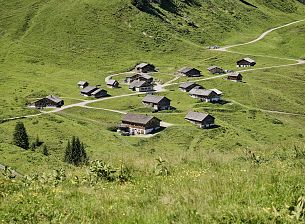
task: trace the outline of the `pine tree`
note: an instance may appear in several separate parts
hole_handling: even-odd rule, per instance
[[[70,163],[77,166],[80,165],[87,163],[88,160],[84,145],[79,139],[78,137],[72,137],[72,142],[68,141],[67,147],[66,148],[64,161],[68,163]]]
[[[13,136],[13,144],[27,150],[28,148],[29,150],[29,141],[28,137],[24,124],[22,122],[18,122],[15,127],[15,130]]]
[[[64,161],[68,163],[72,163],[71,156],[72,158],[71,154],[72,156],[72,149],[70,141],[68,141],[68,143],[66,147]]]

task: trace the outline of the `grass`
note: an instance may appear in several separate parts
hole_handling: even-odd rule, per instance
[[[17,121],[0,123],[0,163],[10,166],[25,175],[40,174],[31,180],[20,178],[9,180],[4,176],[0,176],[0,222],[67,223],[83,222],[88,223],[190,223],[297,223],[296,217],[290,218],[286,205],[294,206],[298,197],[304,194],[304,127],[305,119],[303,115],[277,114],[261,110],[283,111],[299,114],[304,113],[303,92],[305,66],[295,66],[244,72],[244,83],[234,83],[221,78],[197,81],[207,88],[216,88],[224,92],[224,98],[228,103],[221,105],[200,102],[177,90],[178,85],[167,86],[167,91],[159,94],[169,97],[177,111],[152,113],[140,103],[143,96],[130,96],[93,103],[88,106],[150,114],[174,125],[150,138],[134,138],[121,136],[112,130],[120,122],[122,115],[108,111],[78,107],[67,109],[55,114],[47,114],[22,120],[27,128],[31,143],[38,136],[48,147],[50,156],[43,156],[41,148],[25,151],[11,144],[14,127]],[[253,55],[300,58],[304,56],[301,51],[303,23],[277,31],[256,44],[232,49],[242,54],[209,51],[204,47],[214,44],[222,45],[247,42],[269,28],[302,18],[305,8],[295,1],[273,1],[249,0],[257,9],[237,1],[199,1],[200,7],[192,0],[188,6],[180,0],[176,15],[158,4],[153,5],[159,12],[157,16],[138,11],[124,0],[106,1],[44,1],[26,0],[21,2],[0,0],[1,7],[0,34],[0,89],[0,119],[38,112],[26,108],[25,103],[32,98],[53,94],[63,97],[67,105],[89,99],[80,95],[76,83],[80,80],[88,80],[92,85],[99,84],[106,89],[104,79],[109,75],[128,71],[138,62],[147,61],[155,64],[160,70],[154,77],[164,83],[174,78],[177,70],[185,66],[193,66],[203,71],[203,78],[215,77],[205,70],[210,64],[236,70],[235,62],[242,57],[249,56],[257,60],[257,68],[294,63],[288,60]],[[92,185],[89,174],[89,167],[73,167],[63,162],[64,151],[68,140],[74,135],[78,136],[85,144],[90,160],[101,160],[115,167],[126,166],[130,171],[131,179],[125,183],[101,181]],[[218,128],[206,130],[200,129],[183,119],[189,109],[209,113],[216,117]],[[170,176],[156,176],[155,169],[159,156],[166,161],[165,166],[170,170]],[[125,84],[119,89],[107,89],[112,96],[131,93]],[[62,168],[66,171],[66,178],[52,172]],[[195,79],[182,77],[175,82],[182,82]],[[125,75],[116,76],[122,84]],[[281,215],[269,209],[274,206]],[[188,24],[196,24],[197,28]]]

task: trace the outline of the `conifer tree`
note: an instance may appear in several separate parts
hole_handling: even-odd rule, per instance
[[[27,150],[28,148],[29,150],[29,141],[25,126],[24,125],[22,122],[18,122],[15,127],[15,130],[13,136],[13,144]]]
[[[71,157],[73,156],[71,156],[72,152],[72,149],[70,141],[69,140],[66,147],[64,161],[68,163],[72,163]]]
[[[72,142],[68,141],[66,148],[64,161],[68,163],[70,163],[77,166],[80,165],[87,163],[88,160],[84,145],[79,139],[78,137],[72,137]]]

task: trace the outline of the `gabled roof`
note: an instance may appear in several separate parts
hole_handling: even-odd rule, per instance
[[[94,95],[92,96],[99,94],[101,92],[108,92],[102,89],[98,88],[90,94]]]
[[[58,103],[62,101],[62,99],[58,97],[53,95],[50,95],[46,97],[48,99],[56,103]]]
[[[208,69],[209,71],[215,69],[216,68],[218,68],[222,69],[220,67],[216,66],[212,66],[208,67]]]
[[[255,63],[255,60],[254,60],[250,58],[245,58],[243,59],[251,63]]]
[[[185,89],[193,85],[198,85],[198,84],[191,82],[184,82],[186,83],[182,83],[179,87],[180,88]]]
[[[212,92],[217,93],[212,90],[200,89],[192,89],[189,93],[190,95],[205,96],[209,96]]]
[[[237,72],[232,72],[234,73],[229,73],[228,76],[233,77],[243,76],[241,74]]]
[[[140,73],[127,77],[128,78],[137,79],[141,77],[147,80],[152,79],[152,76],[149,75],[145,73]]]
[[[192,90],[197,89],[206,89],[204,87],[200,85],[196,85],[193,89],[192,87]]]
[[[127,122],[139,124],[145,125],[151,121],[152,119],[156,119],[160,120],[159,119],[153,116],[144,115],[140,114],[133,114],[129,113],[125,115],[124,115],[122,120],[123,122]]]
[[[114,85],[118,82],[116,80],[110,79],[109,79],[106,84],[109,85]]]
[[[90,84],[86,81],[80,81],[76,84],[81,85]]]
[[[147,81],[140,81],[136,80],[132,82],[129,86],[129,88],[137,88],[145,86],[148,86],[149,82],[148,84]]]
[[[239,62],[244,60],[250,63],[256,63],[255,60],[254,60],[250,58],[244,58],[238,61]]]
[[[141,77],[148,80],[153,78],[151,77],[153,76],[151,76],[147,74],[139,74],[140,76]]]
[[[81,90],[81,93],[85,94],[92,93],[92,92],[97,90],[98,88],[95,86],[89,86],[85,87],[85,88]]]
[[[137,65],[136,68],[142,68],[148,66],[146,65],[150,65],[147,63],[141,63]]]
[[[163,96],[149,95],[147,95],[147,97],[146,95],[142,101],[143,102],[147,102],[157,104],[164,99],[166,99],[170,101],[167,97]]]
[[[208,114],[196,112],[189,112],[185,117],[185,119],[196,121],[200,122],[204,121],[208,116],[214,117]]]
[[[221,90],[215,89],[209,89],[213,91],[218,95],[222,95],[224,93],[220,91]]]
[[[191,70],[195,70],[198,71],[200,70],[193,68],[189,67],[185,67],[181,69],[180,68],[179,72],[184,74],[190,72]]]

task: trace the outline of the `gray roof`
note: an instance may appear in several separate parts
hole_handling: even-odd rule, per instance
[[[208,67],[208,70],[213,70],[211,69],[220,68],[216,66],[215,66],[212,66]]]
[[[188,93],[191,95],[205,96],[209,96],[212,92],[214,92],[213,90],[199,89],[193,89]]]
[[[195,84],[195,85],[199,85],[198,84],[191,82],[184,82],[186,83],[182,83],[179,87],[179,88],[183,88],[184,89],[189,87]]]
[[[78,85],[84,85],[89,83],[86,81],[80,81],[79,80]]]
[[[234,73],[229,73],[228,76],[235,77],[239,76],[239,75],[243,76],[241,74],[237,72],[232,72]]]
[[[193,88],[192,89],[192,90],[197,89],[205,89],[203,86],[199,85],[198,85]]]
[[[90,94],[95,95],[101,92],[108,92],[102,89],[99,88],[97,89],[93,92]]]
[[[129,88],[137,88],[141,87],[146,86],[148,85],[147,81],[140,81],[136,80],[132,82],[129,86]]]
[[[239,61],[243,60],[247,61],[251,63],[255,63],[255,60],[254,60],[250,58],[244,58]]]
[[[211,116],[211,115],[203,113],[195,112],[189,112],[185,117],[185,119],[187,119],[201,122],[205,120],[207,118],[205,117]]]
[[[95,86],[89,86],[85,87],[85,88],[81,90],[81,93],[87,94],[85,93],[90,93],[97,90],[98,88]]]
[[[136,68],[142,68],[150,64],[146,63],[141,63],[137,65]]]
[[[186,73],[192,70],[193,69],[195,68],[185,67],[183,68],[182,68],[178,71],[181,73]]]
[[[109,79],[106,84],[109,85],[113,85],[118,81],[111,79]]]
[[[62,101],[62,99],[58,97],[53,95],[50,95],[46,97],[48,99],[56,103],[58,103]]]
[[[154,116],[151,116],[139,114],[133,114],[129,113],[125,115],[124,114],[122,121],[133,123],[139,124],[143,124],[144,125],[151,121],[151,120],[155,118]],[[160,120],[157,118],[156,118],[156,119]]]
[[[218,95],[222,95],[224,93],[220,91],[221,90],[215,89],[209,89],[213,91]]]
[[[152,76],[151,76],[147,74],[140,74],[140,76],[148,80],[148,79],[152,79]]]
[[[157,104],[162,100],[166,98],[166,99],[170,100],[164,96],[148,95],[147,96],[146,95],[142,101],[143,102],[147,102]]]

